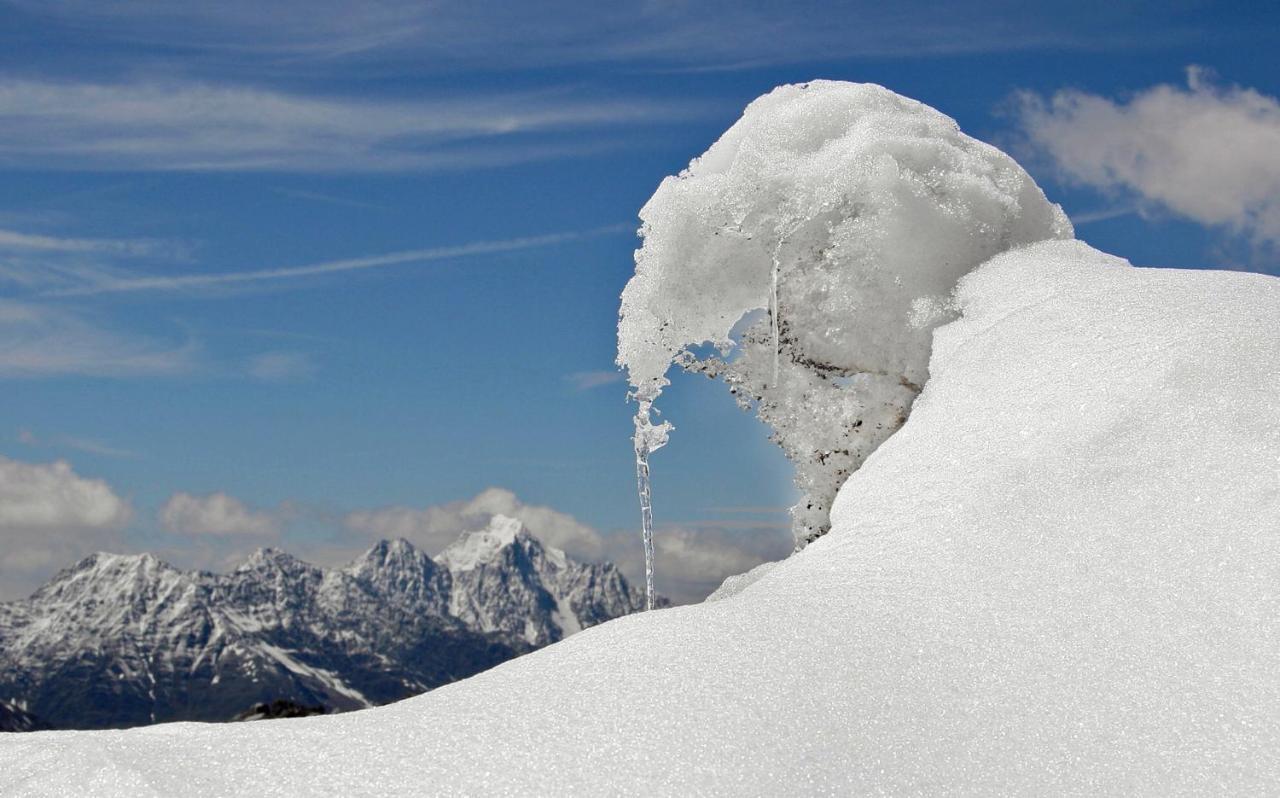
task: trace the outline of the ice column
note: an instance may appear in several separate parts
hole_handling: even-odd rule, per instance
[[[649,455],[667,443],[669,433],[673,428],[670,423],[652,424],[652,399],[636,396],[639,406],[635,419],[635,433],[633,439],[636,458],[638,491],[641,510],[642,533],[645,561],[645,584],[646,610],[654,609],[654,573],[653,518],[649,466]]]

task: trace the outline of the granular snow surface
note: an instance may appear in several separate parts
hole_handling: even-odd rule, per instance
[[[554,794],[1260,794],[1280,792],[1280,279],[1236,273],[1136,269],[1074,241],[1054,241],[1002,254],[964,278],[956,293],[962,317],[936,330],[927,383],[908,421],[847,482],[835,502],[832,532],[721,601],[621,618],[452,686],[392,706],[336,716],[233,725],[172,724],[123,732],[61,732],[0,735],[0,792],[34,796]]]

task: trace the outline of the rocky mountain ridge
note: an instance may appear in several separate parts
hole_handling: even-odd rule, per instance
[[[611,563],[581,564],[536,539],[518,520],[496,515],[487,529],[466,533],[434,559],[405,540],[381,541],[344,568],[321,569],[274,548],[261,549],[227,574],[181,571],[150,555],[94,554],[60,573],[28,599],[0,604],[0,700],[20,707],[55,728],[108,728],[175,720],[228,720],[256,704],[282,700],[341,711],[390,702],[460,679],[595,624],[642,608],[643,598]]]

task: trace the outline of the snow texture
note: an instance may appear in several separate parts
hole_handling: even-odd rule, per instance
[[[752,103],[738,122],[680,175],[666,178],[641,212],[643,246],[636,254],[636,274],[624,290],[619,327],[619,364],[625,367],[640,405],[635,441],[647,454],[665,442],[670,426],[651,424],[649,407],[667,383],[665,375],[672,363],[723,378],[744,407],[754,406],[794,465],[802,500],[792,509],[797,546],[826,533],[830,503],[842,483],[880,443],[900,427],[926,378],[932,329],[954,317],[947,300],[958,278],[999,252],[1036,241],[1072,237],[1071,224],[1017,163],[995,148],[964,135],[952,119],[927,106],[876,85],[819,81],[779,88]],[[689,350],[709,344],[737,355],[732,361],[697,356]],[[762,309],[768,313],[740,333],[736,345],[730,334],[750,312]]]

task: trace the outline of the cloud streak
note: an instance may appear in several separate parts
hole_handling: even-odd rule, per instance
[[[587,231],[556,233],[511,239],[475,242],[461,245],[410,250],[357,258],[343,259],[299,266],[231,272],[124,278],[107,280],[50,292],[54,296],[79,296],[131,292],[192,290],[241,286],[248,284],[306,278],[402,265],[520,251],[572,242],[631,230],[632,225],[615,225]]]
[[[600,147],[599,139],[582,140],[583,134],[647,123],[658,124],[689,117],[699,110],[689,103],[634,99],[576,97],[556,90],[519,94],[403,99],[292,94],[264,88],[207,83],[161,82],[86,83],[7,79],[0,79],[0,164],[28,167],[203,171],[343,172],[450,169],[500,165],[573,155]]]
[[[1117,44],[1141,45],[1193,38],[1203,23],[1191,10],[1147,3],[1097,7],[1084,16],[1068,10],[999,2],[979,6],[942,4],[921,0],[843,7],[813,0],[799,0],[783,5],[762,0],[660,1],[618,4],[563,0],[517,5],[499,0],[442,0],[432,3],[392,0],[354,4],[333,0],[291,1],[267,4],[236,0],[212,3],[183,0],[104,3],[87,0],[8,0],[39,19],[71,22],[98,40],[126,44],[134,51],[156,47],[218,62],[243,61],[277,69],[300,64],[346,66],[385,62],[427,64],[438,70],[464,68],[505,69],[593,63],[714,70],[749,69],[760,65],[834,58],[896,57],[1023,50],[1034,46],[1091,50]],[[1147,19],[1142,38],[1118,34],[1124,23],[1140,15]]]
[[[29,234],[11,230],[0,229],[0,250],[22,250],[40,252],[109,254],[142,256],[156,253],[162,246],[159,242],[144,240],[123,240],[71,238]]]
[[[617,369],[611,370],[601,370],[576,372],[566,375],[565,379],[578,391],[584,391],[624,382],[625,375]]]
[[[133,459],[139,456],[136,452],[112,446],[94,439],[63,435],[56,436],[46,441],[28,429],[23,428],[18,431],[17,437],[20,443],[34,447],[57,447],[70,449],[102,457],[124,459]]]

